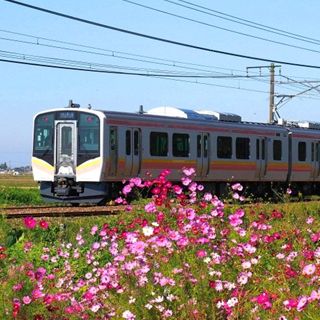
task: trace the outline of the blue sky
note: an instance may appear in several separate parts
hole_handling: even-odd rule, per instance
[[[0,62],[1,77],[0,96],[2,115],[0,119],[0,163],[5,161],[13,166],[31,164],[32,119],[35,113],[53,107],[65,107],[71,98],[85,108],[90,103],[93,108],[137,112],[141,103],[146,109],[166,105],[194,109],[203,109],[230,112],[241,115],[245,121],[268,121],[269,87],[268,68],[260,71],[265,77],[255,79],[198,79],[207,85],[165,79],[71,71],[27,66]],[[21,54],[103,64],[106,69],[113,67],[131,68],[156,69],[164,73],[173,71],[205,74],[200,69],[215,75],[245,75],[246,67],[270,65],[269,63],[194,50],[141,38],[85,24],[40,12],[0,0],[0,59],[17,53]],[[156,12],[120,0],[60,1],[25,0],[26,3],[120,28],[218,50],[271,59],[320,66],[320,45],[316,43],[308,43],[265,32],[184,8],[162,0],[133,0],[139,3],[216,26],[216,28]],[[282,30],[319,40],[319,22],[320,2],[315,0],[300,1],[294,0],[247,1],[227,0],[222,1],[192,0],[195,4]],[[319,105],[320,94],[313,90],[292,99],[279,110],[284,119],[320,121]],[[305,80],[320,81],[320,69],[303,68],[281,65],[281,78],[277,73],[276,94],[296,94],[308,89],[307,85],[287,83],[285,76],[300,81]],[[81,48],[62,43],[40,40],[44,38],[125,53],[120,56],[131,59],[119,58],[119,53],[112,57],[109,52],[95,49],[85,49],[96,53],[85,53],[49,47],[45,45],[77,49]],[[260,40],[226,31],[217,28],[225,28],[319,52],[313,52]],[[152,60],[158,64],[134,61],[132,55],[153,57],[165,60]],[[259,69],[251,69],[249,75],[259,75]],[[37,46],[37,39],[16,34],[19,33],[39,37]],[[180,68],[165,65],[175,62]],[[193,65],[193,70],[180,67]],[[29,44],[20,41],[34,42]],[[182,62],[191,63],[185,66]],[[193,82],[197,79],[186,79]]]

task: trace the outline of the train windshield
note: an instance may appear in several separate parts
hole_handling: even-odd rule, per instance
[[[99,153],[99,143],[100,139],[99,128],[99,119],[96,115],[81,113],[79,121],[79,152],[86,153],[95,153],[93,154]]]
[[[46,153],[54,151],[53,150],[54,128],[54,115],[53,113],[49,113],[47,114],[43,114],[38,116],[35,121],[34,138],[34,153],[42,155]]]

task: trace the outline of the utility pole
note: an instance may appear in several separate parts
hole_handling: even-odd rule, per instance
[[[247,67],[247,71],[248,73],[248,69],[260,69],[260,74],[262,68],[268,68],[270,72],[270,85],[269,104],[269,123],[273,123],[275,120],[275,105],[274,101],[275,95],[275,83],[274,79],[275,73],[275,68],[277,67],[281,67],[281,65],[274,65],[273,63],[269,66],[261,66]]]
[[[272,63],[270,67],[270,89],[269,106],[269,123],[273,123],[275,119],[274,114],[275,110],[274,99],[275,85],[274,82],[274,75],[275,65]]]

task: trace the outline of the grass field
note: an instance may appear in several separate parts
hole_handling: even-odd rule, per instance
[[[32,174],[26,174],[24,175],[15,176],[11,175],[0,175],[0,187],[8,187],[27,188],[37,188],[38,186],[37,182],[34,181],[33,178]]]
[[[292,203],[290,198],[284,196],[284,202],[276,204],[265,203],[246,205],[237,201],[224,203],[210,193],[201,193],[202,186],[190,180],[190,171],[185,170],[186,177],[181,178],[183,186],[171,185],[166,179],[166,172],[146,185],[138,178],[131,179],[123,189],[123,197],[116,199],[117,203],[126,203],[125,196],[145,186],[151,187],[152,199],[143,199],[143,205],[137,208],[128,205],[126,210],[117,216],[41,219],[28,217],[23,220],[7,220],[3,217],[0,226],[0,319],[75,320],[81,319],[174,320],[190,319],[199,320],[290,320],[319,319],[320,292],[320,202]],[[232,186],[233,200],[243,193],[240,183]]]
[[[13,205],[30,205],[41,204],[42,202],[39,191],[37,182],[33,181],[33,177],[30,173],[25,175],[14,176],[12,175],[0,175],[0,207],[4,206]]]

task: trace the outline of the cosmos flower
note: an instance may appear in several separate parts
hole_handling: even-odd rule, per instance
[[[32,217],[25,217],[24,219],[24,223],[25,227],[29,229],[33,229],[35,228],[37,223],[35,219]]]

